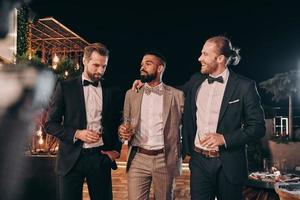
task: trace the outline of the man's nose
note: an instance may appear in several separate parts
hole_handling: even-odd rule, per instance
[[[199,62],[203,61],[202,60],[202,55],[200,55],[200,57],[198,59]]]

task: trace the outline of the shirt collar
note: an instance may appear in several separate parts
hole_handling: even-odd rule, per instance
[[[220,76],[222,76],[222,77],[225,83],[226,82],[227,82],[229,75],[229,71],[227,67],[226,67],[224,71],[220,74],[214,76],[214,75],[209,74],[209,76],[216,78]]]
[[[154,88],[152,89],[157,88],[159,89],[157,90],[163,90],[163,82],[159,83],[161,84],[155,86],[155,87],[150,86],[148,83],[145,83],[145,87]]]
[[[93,82],[89,77],[88,79],[85,75],[84,77],[84,73],[82,73],[82,86],[85,79],[86,80],[92,82]],[[101,85],[101,81],[99,81],[98,87],[102,86]]]

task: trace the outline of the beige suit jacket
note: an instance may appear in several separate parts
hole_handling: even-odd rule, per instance
[[[177,176],[181,174],[181,165],[182,161],[181,150],[182,146],[181,141],[181,131],[182,117],[184,105],[184,96],[183,92],[167,85],[163,84],[164,89],[163,96],[163,113],[164,135],[164,149],[165,159],[169,175],[172,176]],[[123,113],[124,117],[137,119],[135,126],[139,124],[142,100],[144,91],[142,87],[138,92],[128,90],[126,94]],[[128,171],[136,152],[132,150],[131,142],[134,137],[134,134],[129,143],[126,171]]]

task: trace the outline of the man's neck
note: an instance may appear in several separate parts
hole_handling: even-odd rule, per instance
[[[226,66],[221,68],[220,68],[211,74],[208,74],[214,77],[216,77],[224,72],[227,68]]]
[[[152,82],[148,82],[147,84],[152,87],[154,87],[162,83],[160,82],[162,81],[150,81]]]

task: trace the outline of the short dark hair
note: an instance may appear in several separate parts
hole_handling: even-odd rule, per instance
[[[148,51],[143,55],[152,55],[158,58],[161,63],[165,68],[166,66],[166,60],[165,56],[160,53],[156,51]]]
[[[89,45],[84,48],[84,58],[85,56],[88,60],[90,58],[92,53],[95,51],[101,55],[104,56],[109,56],[109,51],[105,45],[101,43],[93,43]]]
[[[215,36],[208,39],[207,42],[211,42],[215,43],[219,50],[219,52],[220,54],[225,56],[228,60],[228,64],[237,65],[239,62],[241,58],[241,57],[239,54],[240,49],[232,46],[230,39],[224,36]]]

